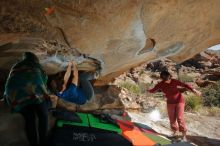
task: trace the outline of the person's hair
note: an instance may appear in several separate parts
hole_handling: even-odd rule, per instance
[[[62,89],[64,81],[63,79],[60,80],[55,82],[56,84],[56,92],[60,92]]]
[[[47,86],[51,92],[52,91],[54,94],[61,91],[64,80],[63,82],[63,78],[59,77],[58,74],[53,74],[55,75],[51,75],[48,77]]]
[[[22,60],[21,60],[13,65],[12,68],[12,69],[16,69],[24,67],[32,68],[36,68],[41,70],[43,74],[44,73],[45,73],[42,66],[41,66],[40,62],[38,58],[34,53],[30,52],[25,52],[23,53],[22,54]]]
[[[160,74],[160,78],[165,81],[169,80],[171,78],[171,74],[166,70],[162,71]]]
[[[23,60],[26,60],[31,61],[35,63],[39,63],[39,59],[38,58],[34,53],[30,52],[24,52],[23,55]]]

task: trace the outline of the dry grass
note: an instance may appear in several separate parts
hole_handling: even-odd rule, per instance
[[[201,115],[208,116],[220,117],[220,108],[216,107],[210,107],[212,108],[208,107],[204,107],[200,108],[197,112]]]

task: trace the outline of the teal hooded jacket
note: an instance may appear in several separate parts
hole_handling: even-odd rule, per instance
[[[30,52],[25,52],[23,55],[23,59],[19,62],[12,66],[8,77],[5,86],[5,90],[4,95],[6,99],[7,102],[14,112],[18,112],[24,107],[30,104],[38,104],[42,103],[45,99],[46,95],[48,95],[47,86],[47,76],[39,62],[39,60],[36,55]]]

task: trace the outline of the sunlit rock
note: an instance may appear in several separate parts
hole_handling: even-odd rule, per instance
[[[24,0],[14,1],[1,0],[0,5],[0,18],[1,22],[0,27],[0,67],[9,69],[13,63],[17,61],[23,51],[31,51],[37,54],[41,59],[43,65],[49,74],[55,73],[64,70],[66,62],[70,60],[75,60],[83,54],[100,62],[102,69],[100,78],[96,81],[96,85],[101,85],[111,81],[115,77],[132,67],[136,66],[142,63],[166,57],[179,63],[189,58],[207,48],[213,45],[220,43],[220,16],[219,9],[220,1],[216,0],[208,1],[204,0],[198,1],[183,1],[173,0],[169,1],[153,0],[131,0],[109,1],[96,1],[88,0],[68,1],[52,0],[42,1],[38,0],[28,1]],[[95,70],[97,64],[92,61],[81,65],[81,70]],[[55,42],[53,45],[50,44],[51,40]]]

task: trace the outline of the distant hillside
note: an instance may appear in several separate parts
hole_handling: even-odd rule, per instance
[[[220,56],[220,50],[206,50],[206,52],[211,52],[209,53],[216,54],[219,58]]]

